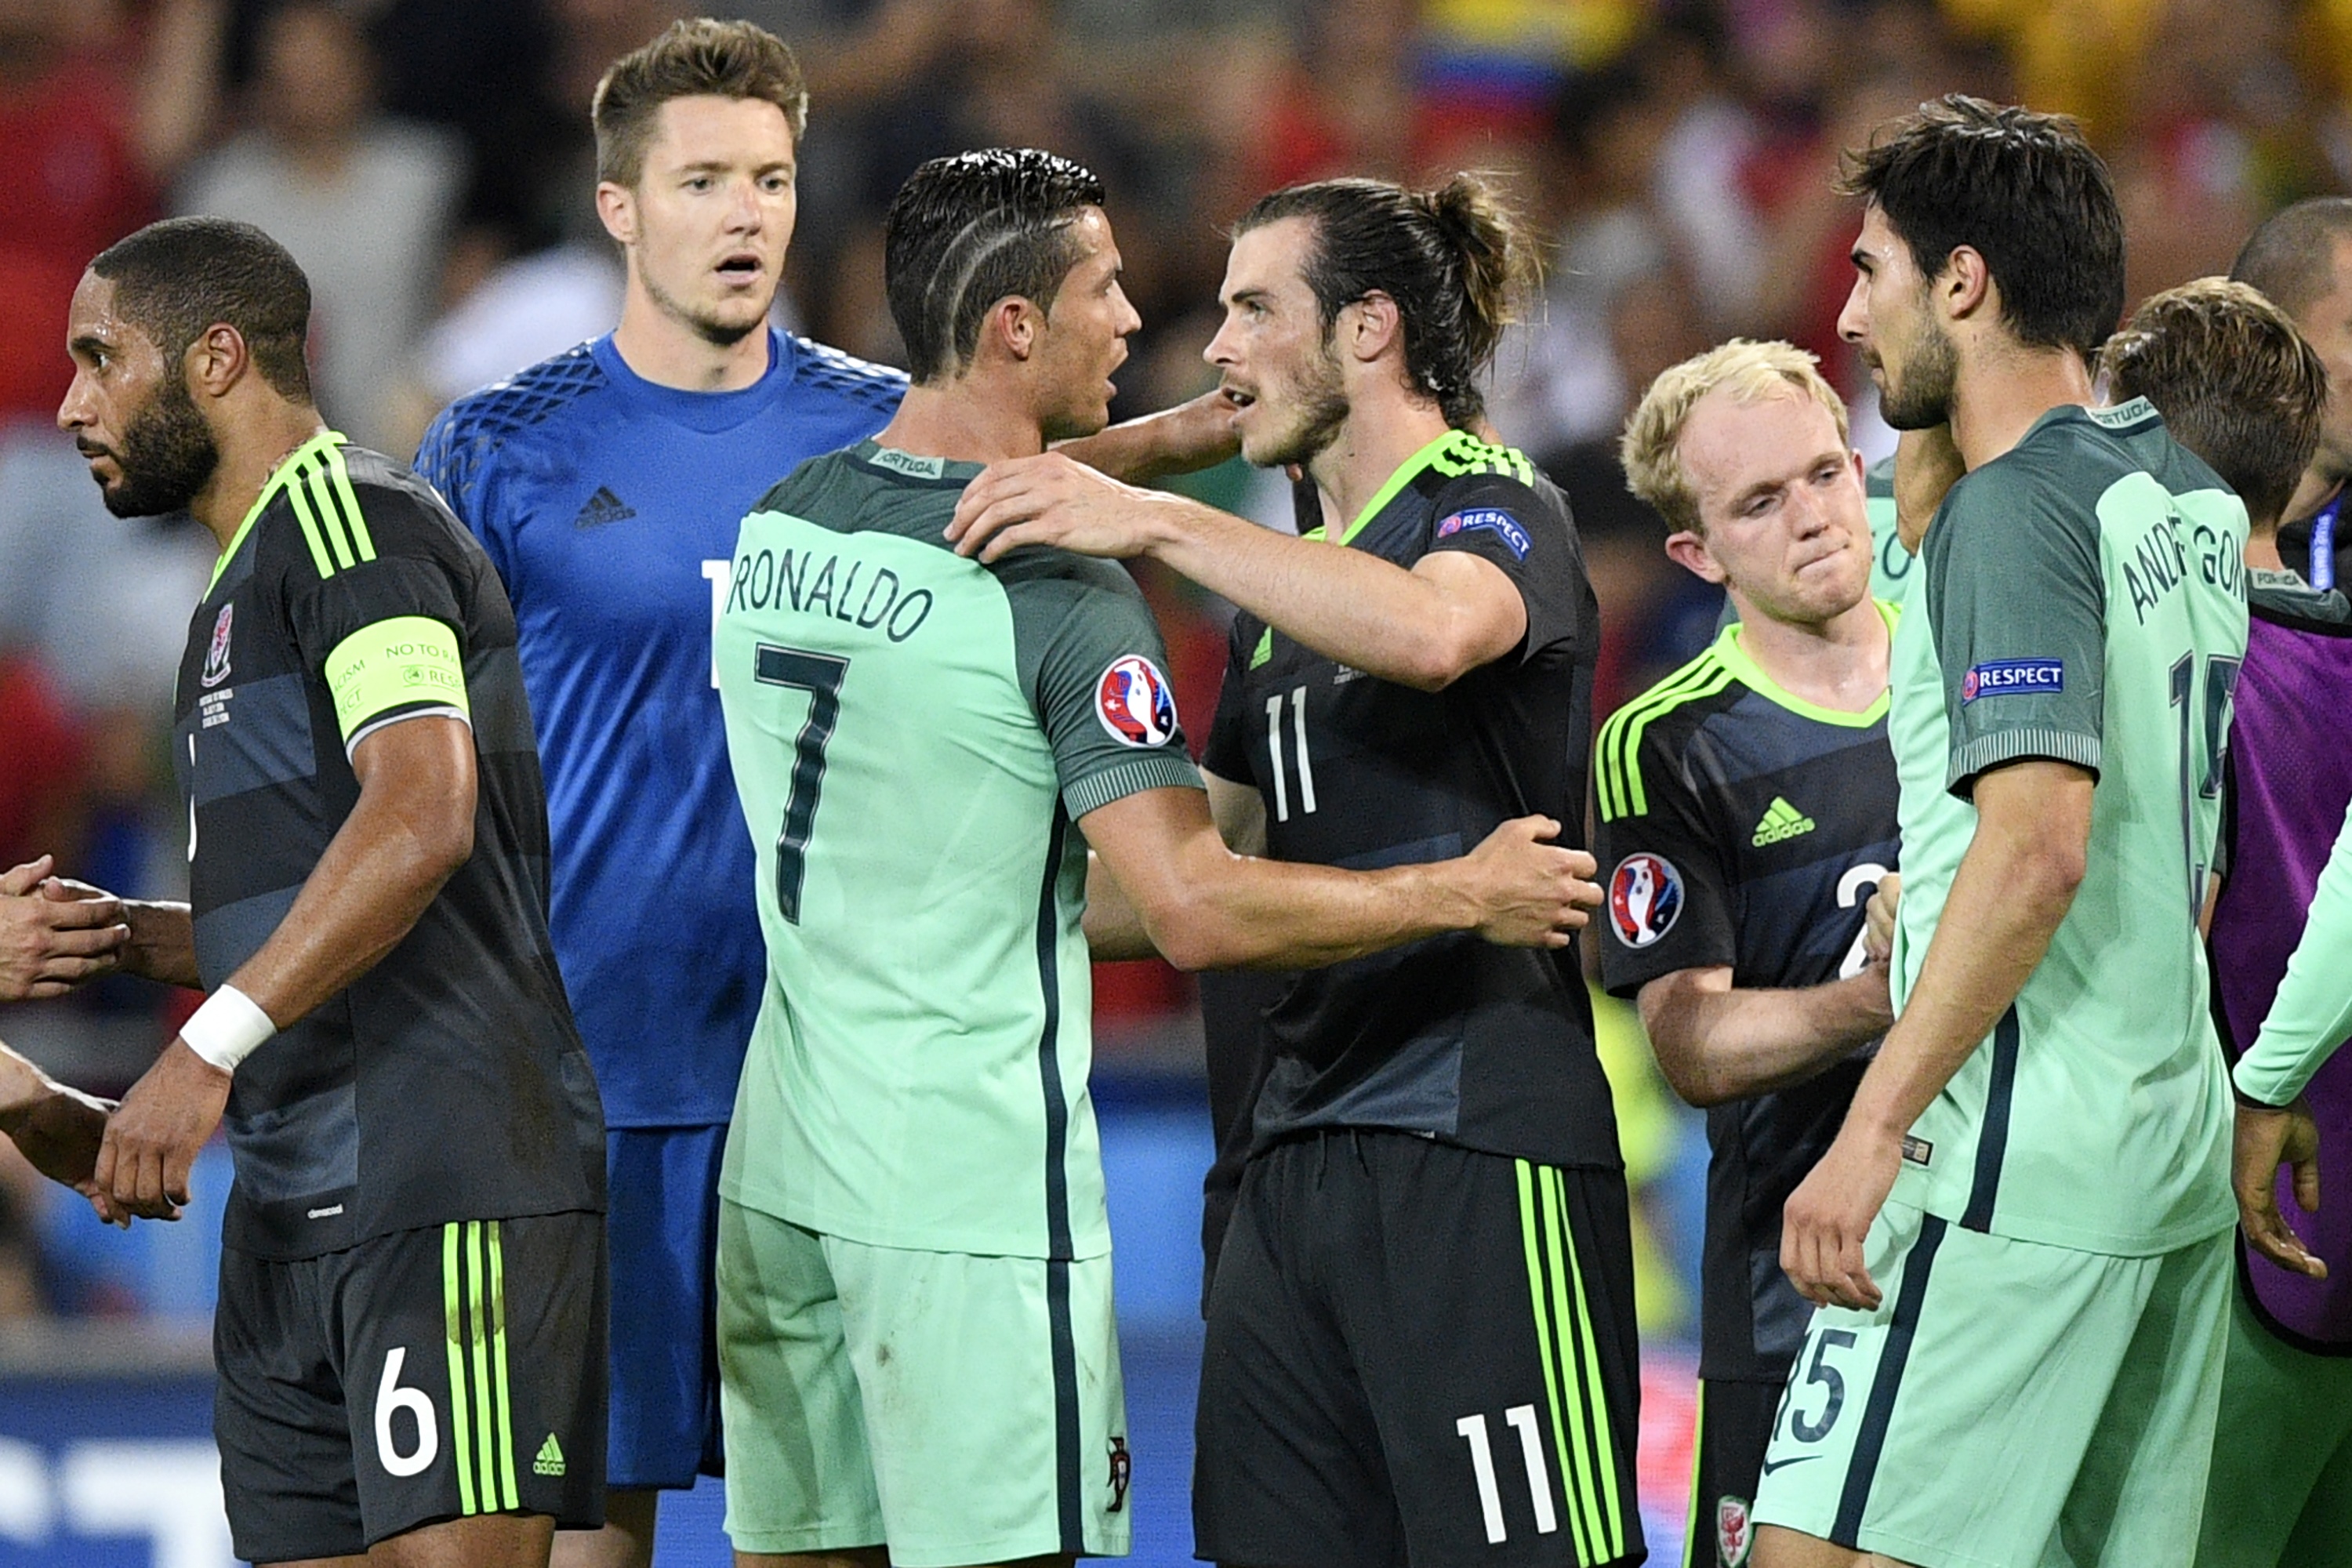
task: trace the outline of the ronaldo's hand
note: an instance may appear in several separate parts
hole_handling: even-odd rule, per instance
[[[2282,1164],[2292,1165],[2295,1201],[2306,1214],[2319,1208],[2318,1133],[2307,1102],[2300,1096],[2287,1107],[2273,1109],[2240,1101],[2236,1111],[2232,1181],[2245,1237],[2257,1251],[2284,1268],[2317,1279],[2326,1278],[2326,1263],[2308,1250],[2280,1213],[2275,1195],[2276,1173]]]
[[[121,1212],[142,1218],[177,1219],[180,1206],[189,1202],[189,1177],[194,1159],[221,1120],[231,1083],[230,1075],[196,1056],[184,1041],[175,1037],[109,1120],[93,1175],[98,1187]]]
[[[1901,1142],[1856,1129],[1851,1121],[1784,1206],[1780,1263],[1798,1293],[1816,1306],[1834,1305],[1874,1311],[1883,1295],[1864,1267],[1864,1242],[1871,1226],[1883,1207],[1900,1168]]]
[[[1602,889],[1593,881],[1598,867],[1591,853],[1549,843],[1560,832],[1559,823],[1548,817],[1529,816],[1504,822],[1457,864],[1467,880],[1465,888],[1476,910],[1475,931],[1486,940],[1497,945],[1559,948],[1567,946],[1604,899]]]

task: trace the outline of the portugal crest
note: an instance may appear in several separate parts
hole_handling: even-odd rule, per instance
[[[230,657],[234,605],[232,601],[221,608],[213,631],[207,656],[200,675],[200,685],[206,689],[220,685],[231,674]]]

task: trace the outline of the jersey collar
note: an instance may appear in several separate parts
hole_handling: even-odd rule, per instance
[[[1461,433],[1449,428],[1412,456],[1393,472],[1345,530],[1339,542],[1343,546],[1350,544],[1370,521],[1379,514],[1451,444],[1461,438]],[[1301,537],[1319,541],[1326,538],[1326,529],[1318,523]]]
[[[205,591],[207,597],[216,586],[229,562],[236,556],[257,520],[268,504],[292,482],[301,464],[349,441],[347,437],[335,430],[322,430],[289,453],[273,470],[216,562]]]
[[[1734,622],[1724,628],[1715,646],[1716,657],[1736,678],[1762,698],[1801,717],[1842,728],[1866,729],[1877,724],[1888,711],[1891,691],[1884,690],[1868,709],[1855,713],[1821,707],[1790,692],[1774,681],[1743,647],[1739,636],[1742,624]],[[1892,638],[1901,611],[1895,605],[1885,600],[1873,601]]]

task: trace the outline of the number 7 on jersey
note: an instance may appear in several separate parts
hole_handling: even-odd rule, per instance
[[[755,679],[761,683],[805,690],[811,694],[810,712],[796,738],[794,765],[777,849],[776,893],[784,920],[797,925],[806,853],[821,794],[825,749],[837,721],[840,690],[849,665],[847,658],[759,643],[755,649]]]

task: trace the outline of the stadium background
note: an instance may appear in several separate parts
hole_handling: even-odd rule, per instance
[[[1610,447],[1632,397],[1657,370],[1735,331],[1812,347],[1857,406],[1857,441],[1874,456],[1891,443],[1834,329],[1856,213],[1828,189],[1837,150],[1923,97],[1956,88],[2080,114],[2114,167],[2130,232],[2132,297],[2225,267],[2252,224],[2289,199],[2352,186],[2352,0],[740,0],[710,10],[762,20],[801,50],[814,96],[783,318],[821,340],[879,361],[898,358],[880,292],[879,212],[922,158],[972,145],[1035,143],[1081,157],[1105,175],[1143,331],[1120,381],[1122,415],[1201,391],[1227,221],[1264,189],[1338,171],[1423,179],[1460,166],[1497,171],[1550,254],[1546,294],[1499,356],[1493,415],[1572,495],[1603,611],[1605,645],[1596,720],[1704,643],[1719,601],[1664,562],[1658,521],[1626,496]],[[312,352],[326,414],[358,440],[404,455],[443,402],[611,325],[620,273],[593,220],[586,104],[600,68],[688,8],[651,0],[0,0],[0,867],[54,852],[64,869],[129,894],[173,895],[184,874],[163,749],[171,674],[211,552],[192,523],[112,521],[51,417],[69,372],[60,346],[66,300],[87,258],[141,222],[171,212],[218,211],[260,222],[295,251],[317,292]],[[210,1443],[207,1331],[226,1154],[209,1151],[187,1220],[117,1235],[24,1169],[0,1140],[0,1563],[209,1568],[228,1559]],[[1198,1278],[1198,1181],[1209,1160],[1198,1016],[1190,983],[1158,965],[1097,969],[1097,1065],[1137,1461],[1138,1563],[1183,1563]],[[1699,1120],[1666,1097],[1628,1010],[1600,1014],[1638,1201],[1645,1360],[1642,1486],[1656,1560],[1675,1560],[1688,1458],[1692,1318],[1706,1149]],[[112,981],[66,1003],[0,1009],[0,1036],[75,1083],[119,1093],[192,999]],[[1206,729],[1222,661],[1221,607],[1174,579],[1147,576],[1195,736]],[[664,1563],[723,1563],[713,1487],[667,1512]],[[1280,525],[1287,490],[1234,464],[1192,481],[1198,493]]]

